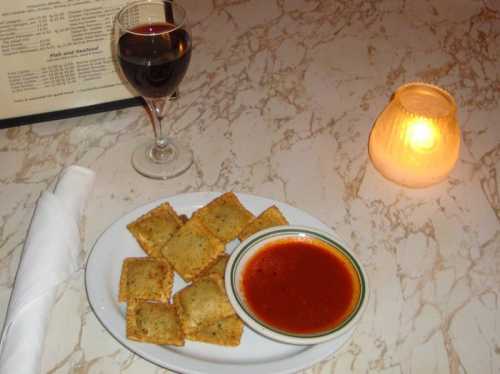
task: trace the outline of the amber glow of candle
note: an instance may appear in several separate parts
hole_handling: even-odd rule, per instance
[[[445,179],[455,164],[458,157],[460,142],[460,133],[456,116],[456,105],[452,96],[444,90],[436,86],[423,83],[410,83],[399,88],[388,105],[376,121],[370,134],[369,147],[370,158],[378,171],[387,178],[399,184],[409,187],[425,187],[439,182]]]
[[[411,147],[417,151],[425,152],[433,149],[439,141],[439,131],[433,126],[432,122],[423,119],[421,120],[417,120],[413,122],[408,125],[408,130],[406,135],[408,138],[408,142]]]

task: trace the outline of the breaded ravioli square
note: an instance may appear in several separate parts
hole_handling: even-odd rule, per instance
[[[134,300],[127,303],[126,328],[127,338],[142,342],[180,346],[184,346],[184,336],[175,307],[173,304]]]
[[[175,270],[184,280],[188,282],[197,277],[202,271],[213,263],[224,250],[224,244],[205,227],[198,218],[193,217],[184,224],[172,237],[163,248],[161,252],[164,258],[168,260]]]
[[[211,274],[215,274],[218,275],[223,278],[225,277],[225,271],[227,263],[229,259],[229,255],[227,253],[223,253],[225,254],[220,255],[212,265],[204,270],[200,276],[201,277]]]
[[[225,244],[236,238],[240,231],[254,218],[253,214],[244,207],[233,192],[227,192],[214,199],[205,206],[197,210],[193,215],[200,218],[203,224],[217,237]]]
[[[272,227],[283,225],[288,225],[288,222],[281,212],[277,207],[273,205],[265,210],[260,214],[253,220],[246,225],[238,235],[238,238],[242,241],[253,234],[261,230],[266,229]]]
[[[182,225],[183,221],[177,214],[168,202],[166,202],[148,212],[133,222],[127,225],[128,229],[136,239],[145,252],[152,257],[160,257],[162,247]]]
[[[138,258],[126,258],[123,263],[120,280],[119,297],[119,302],[124,302],[132,300],[145,300],[165,302],[170,299],[173,283],[173,271],[169,263],[163,259],[148,257],[142,257]]]
[[[203,325],[207,325],[235,314],[235,313],[226,295],[222,278],[216,275],[210,275],[199,279],[176,293],[173,298],[175,306],[181,322],[182,328],[185,334],[190,334],[197,330]]]
[[[203,325],[197,330],[186,335],[186,339],[196,341],[226,346],[239,346],[243,330],[244,325],[239,316],[233,315],[209,324]]]

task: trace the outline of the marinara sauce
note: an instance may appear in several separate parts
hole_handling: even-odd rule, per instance
[[[318,240],[294,238],[276,241],[268,244],[254,255],[248,262],[243,270],[242,285],[245,298],[249,306],[256,316],[269,325],[280,330],[293,333],[306,334],[316,333],[335,328],[352,312],[359,298],[360,286],[358,277],[354,268],[341,252]]]

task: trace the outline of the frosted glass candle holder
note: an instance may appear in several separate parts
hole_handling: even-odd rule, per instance
[[[376,169],[387,178],[401,185],[414,188],[425,187],[439,182],[445,179],[457,161],[460,145],[460,132],[456,115],[457,109],[454,99],[448,92],[434,85],[422,83],[409,83],[399,88],[388,105],[376,121],[371,132],[369,142],[369,151],[370,157]]]

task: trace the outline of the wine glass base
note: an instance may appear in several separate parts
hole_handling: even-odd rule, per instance
[[[150,178],[159,179],[168,179],[176,177],[185,172],[193,164],[193,156],[191,150],[186,146],[176,141],[169,141],[168,156],[160,160],[155,159],[153,156],[154,141],[149,141],[138,146],[134,151],[132,157],[132,165],[142,175]]]

